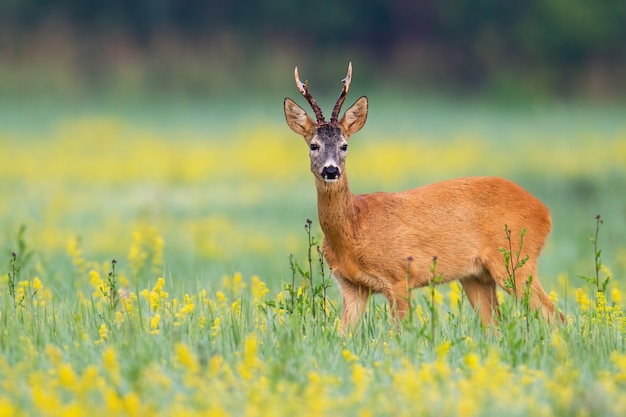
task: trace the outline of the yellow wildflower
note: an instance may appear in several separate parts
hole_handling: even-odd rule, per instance
[[[450,306],[453,311],[457,311],[455,310],[458,309],[458,305],[460,298],[461,300],[462,291],[461,286],[458,282],[454,281],[450,283],[450,291],[449,295],[450,301]]]
[[[75,387],[76,383],[76,375],[73,368],[72,368],[71,364],[66,363],[60,365],[58,369],[58,374],[59,382],[61,386],[67,389],[71,389]]]
[[[557,294],[553,291],[552,290],[549,294],[549,299],[555,304],[559,303],[558,302],[558,298]]]
[[[233,315],[237,317],[241,316],[241,298],[238,298],[232,303],[231,308]]]
[[[80,381],[77,385],[76,392],[85,393],[91,391],[100,389],[105,383],[105,382],[99,373],[98,368],[94,365],[90,365],[86,367],[81,376]]]
[[[102,361],[103,363],[103,367],[106,372],[114,385],[119,385],[121,381],[121,374],[120,365],[118,360],[116,351],[112,347],[108,347],[103,353]]]
[[[153,316],[150,321],[151,334],[155,335],[159,333],[160,314],[156,313]]]
[[[124,314],[120,311],[116,311],[115,313],[115,317],[114,322],[118,329],[124,322],[125,320],[125,318]]]
[[[248,380],[252,377],[253,373],[261,367],[261,362],[257,355],[257,341],[254,335],[249,335],[246,339],[244,343],[243,360],[240,366],[240,371],[242,378]]]
[[[343,357],[344,357],[347,362],[353,362],[358,360],[360,358],[356,355],[352,354],[349,350],[345,349],[342,352]]]
[[[106,341],[109,331],[105,323],[102,323],[99,328],[98,332],[100,338],[94,342],[97,344],[100,344]]]
[[[25,280],[19,282],[16,291],[16,299],[20,304],[23,308],[23,302],[26,298],[27,297],[28,289],[30,286],[30,282]]]
[[[34,291],[39,291],[43,289],[43,286],[41,281],[39,277],[35,277],[33,280],[33,282],[32,287]]]
[[[12,405],[11,401],[5,398],[0,398],[0,415],[3,416],[10,416],[17,415],[17,411],[15,407]]]
[[[416,309],[416,313],[419,320],[422,323],[426,321],[426,318],[423,311],[421,304],[418,304]]]
[[[253,298],[255,303],[262,303],[266,295],[269,291],[266,286],[264,282],[260,280],[258,276],[252,276],[252,286]]]
[[[214,376],[212,377],[218,376],[219,373],[223,365],[223,358],[219,355],[216,354],[211,357],[209,361],[209,375]]]
[[[443,303],[443,297],[441,293],[436,289],[432,289],[432,294],[431,292],[432,299],[429,301],[434,302],[434,305],[442,305]]]
[[[90,283],[95,290],[93,296],[95,299],[102,298],[104,294],[107,290],[105,282],[101,278],[98,272],[94,270],[89,270]]]
[[[165,285],[165,281],[163,277],[158,277],[156,282],[152,290],[153,291],[159,294],[162,292]]]
[[[211,337],[214,338],[215,338],[220,331],[221,325],[221,320],[219,316],[215,318],[211,329]]]
[[[607,303],[606,296],[603,292],[598,292],[597,295],[597,303],[596,310],[600,313],[606,313],[608,309]]]
[[[151,308],[154,313],[158,310],[160,303],[160,299],[159,295],[155,291],[151,291],[149,294],[149,300],[150,308]]]
[[[124,405],[122,400],[119,395],[115,389],[111,389],[107,387],[107,389],[105,389],[105,393],[106,409],[109,413],[114,414],[120,414],[123,410]]]
[[[153,244],[152,249],[153,253],[152,262],[152,271],[157,274],[161,269],[163,265],[164,251],[165,242],[163,238],[157,234],[156,228],[152,227],[153,235]]]
[[[184,294],[185,304],[185,305],[183,308],[184,312],[186,313],[190,313],[195,310],[195,305],[192,298],[188,294]]]
[[[451,342],[446,340],[441,343],[437,348],[437,355],[439,360],[441,360],[445,358],[451,347],[452,346]]]
[[[246,286],[246,283],[243,281],[241,272],[236,272],[231,279],[227,275],[223,279],[223,287],[231,292],[231,295],[235,295],[240,293]]]
[[[613,287],[611,290],[611,299],[614,304],[619,305],[621,304],[621,293],[619,289],[617,287]]]
[[[128,392],[123,398],[123,402],[124,408],[128,415],[133,416],[137,416],[142,415],[141,408],[141,399],[137,393],[133,392]]]
[[[51,410],[55,410],[59,409],[61,405],[60,400],[56,394],[53,391],[39,385],[32,386],[32,399],[34,404],[38,409],[47,413]]]
[[[576,302],[579,306],[582,311],[587,311],[589,308],[591,304],[590,300],[581,288],[577,288],[576,292],[575,293],[575,300]]]
[[[143,240],[144,242],[143,234],[139,231],[135,231],[133,234],[133,240],[129,252],[128,257],[128,261],[133,275],[137,275],[143,268],[148,255],[143,249]]]
[[[367,368],[358,363],[351,364],[352,372],[351,378],[354,385],[354,391],[353,395],[358,398],[363,396],[367,388],[368,384],[370,380],[370,374]]]
[[[474,353],[468,353],[463,359],[464,363],[467,367],[468,369],[475,370],[480,366],[480,359],[478,355]]]
[[[123,298],[123,302],[127,313],[131,313],[135,311],[133,307],[137,305],[137,294],[133,292],[130,292],[126,298]]]
[[[125,275],[121,274],[118,276],[118,280],[122,287],[126,288],[129,286],[129,282],[127,277]]]
[[[85,264],[85,261],[82,256],[82,252],[80,248],[79,239],[74,237],[68,242],[66,251],[68,255],[72,258],[73,263],[77,268],[79,272],[83,272],[83,268]]]
[[[185,368],[190,372],[195,373],[199,368],[199,364],[195,356],[191,351],[188,346],[182,343],[178,343],[175,348],[175,362],[181,366]]]

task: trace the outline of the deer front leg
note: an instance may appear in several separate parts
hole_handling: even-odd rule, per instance
[[[341,326],[342,334],[345,335],[349,333],[349,331],[355,330],[367,304],[370,293],[368,288],[354,284],[343,277],[337,276],[336,278],[339,284],[342,296],[343,308],[343,312]]]
[[[411,294],[405,283],[402,283],[392,288],[383,289],[383,293],[388,300],[392,319],[398,324],[405,318],[410,306],[410,298]]]

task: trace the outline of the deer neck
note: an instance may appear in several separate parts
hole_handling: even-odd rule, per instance
[[[336,183],[328,183],[316,177],[316,182],[318,202],[318,214],[320,225],[324,233],[325,238],[332,248],[339,250],[350,247],[353,240],[356,220],[356,202],[355,197],[350,190],[345,171]]]

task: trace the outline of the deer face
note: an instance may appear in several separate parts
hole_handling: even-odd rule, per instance
[[[325,121],[321,110],[311,95],[308,90],[308,83],[303,83],[299,80],[297,68],[295,70],[295,78],[297,87],[313,108],[317,121],[308,116],[305,110],[296,104],[293,100],[286,98],[284,102],[284,110],[287,123],[294,132],[303,136],[310,150],[311,170],[317,178],[326,182],[334,182],[338,180],[344,171],[348,145],[348,138],[362,128],[365,123],[367,116],[368,102],[365,96],[358,99],[345,113],[339,121],[339,113],[348,90],[351,79],[352,66],[349,64],[347,77],[343,79],[344,87],[334,108],[330,122]]]
[[[288,126],[295,132],[303,136],[309,148],[311,170],[316,177],[327,182],[334,182],[338,180],[344,171],[345,163],[348,147],[348,140],[351,135],[361,129],[366,121],[367,113],[367,97],[361,97],[355,104],[348,109],[339,123],[325,122],[320,124],[316,123],[308,116],[304,110],[289,98],[285,99],[285,114]]]
[[[311,171],[319,178],[327,182],[334,182],[338,180],[344,169],[348,145],[347,139],[343,135],[339,127],[329,124],[325,124],[317,128],[316,132],[308,144],[310,151]]]

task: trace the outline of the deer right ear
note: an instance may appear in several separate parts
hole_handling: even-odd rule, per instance
[[[349,136],[359,131],[366,122],[368,110],[368,101],[366,97],[362,96],[346,111],[340,123],[347,135]]]
[[[289,98],[285,98],[284,103],[284,108],[285,116],[288,126],[296,133],[306,137],[311,131],[315,125],[315,122],[307,115],[306,111]]]

